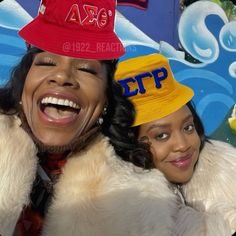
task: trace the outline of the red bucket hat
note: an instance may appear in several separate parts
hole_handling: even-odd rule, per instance
[[[115,33],[114,28],[116,0],[42,0],[41,3],[38,16],[19,31],[19,35],[30,44],[43,50],[62,55],[79,58],[105,60],[117,58],[121,56],[125,53],[123,45]]]

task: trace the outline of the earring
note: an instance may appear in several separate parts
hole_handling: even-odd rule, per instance
[[[19,105],[22,105],[22,101],[19,101]]]
[[[103,116],[107,114],[107,107],[105,106],[103,110]]]
[[[103,119],[103,115],[104,117],[107,113],[107,107],[104,107],[103,111],[101,115],[98,119],[97,121],[97,125],[101,126],[102,125],[104,120]]]
[[[98,126],[99,125],[102,125],[103,123],[103,118],[101,117],[99,117],[97,121]]]

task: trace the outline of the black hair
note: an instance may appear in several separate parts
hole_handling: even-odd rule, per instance
[[[196,130],[200,139],[200,153],[203,148],[206,141],[210,143],[210,142],[205,135],[204,128],[203,124],[195,109],[195,107],[192,101],[191,101],[186,104],[187,106],[190,110],[193,116],[193,119]],[[145,140],[143,141],[139,141],[144,145],[142,149],[146,150],[146,155],[149,157],[145,160],[148,160],[148,167],[151,168],[155,168],[155,166],[153,162],[153,156],[150,152],[150,145],[152,145],[147,141],[149,140]],[[138,126],[136,126],[129,129],[129,136],[133,139],[139,140],[139,137],[140,125]],[[149,160],[152,159],[152,161]],[[147,151],[148,149],[149,151]]]
[[[113,78],[116,67],[117,60],[106,60],[101,62],[106,64],[108,78],[107,95],[108,106],[106,115],[103,117],[104,121],[102,125],[102,133],[110,138],[110,143],[114,146],[115,152],[125,161],[131,162],[137,166],[144,168],[149,168],[154,167],[151,154],[147,145],[139,142],[134,136],[129,133],[130,127],[133,124],[135,115],[133,104],[124,97],[122,90],[119,84],[115,82]],[[0,88],[0,112],[9,115],[18,114],[20,110],[19,102],[21,101],[21,97],[26,77],[34,59],[35,55],[43,51],[35,47],[30,47],[17,66],[12,71],[10,79],[4,87]]]
[[[191,101],[186,104],[187,106],[190,110],[193,116],[193,119],[196,130],[199,136],[201,142],[200,147],[200,152],[203,148],[206,140],[207,141],[208,141],[206,137],[203,124],[199,116],[196,111],[194,103]]]
[[[10,79],[4,87],[0,88],[0,109],[2,113],[7,114],[16,114],[18,113],[20,108],[19,103],[21,101],[21,97],[26,77],[31,66],[35,55],[43,51],[37,48],[33,47],[32,46],[22,58],[19,64],[14,67],[11,73]]]
[[[124,160],[132,163],[140,167],[147,169],[154,168],[154,164],[152,159],[152,155],[149,149],[149,146],[144,143],[139,141],[133,133],[131,127],[134,121],[135,115],[135,110],[133,105],[123,94],[121,86],[116,82],[113,79],[116,63],[113,63],[113,67],[110,67],[108,78],[108,88],[107,95],[109,103],[108,104],[108,111],[105,117],[104,122],[102,128],[102,133],[110,138],[110,142],[114,147],[117,154]]]

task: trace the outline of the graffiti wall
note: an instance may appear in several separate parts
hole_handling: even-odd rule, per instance
[[[120,60],[156,52],[161,53],[168,57],[175,76],[177,80],[193,88],[195,92],[194,101],[198,113],[202,119],[208,136],[226,141],[236,145],[236,108],[234,109],[236,101],[236,7],[228,0],[229,6],[221,4],[221,0],[203,1],[198,1],[190,5],[180,14],[179,7],[179,1],[151,0],[136,0],[131,1],[127,0],[120,0],[117,10],[116,31],[124,44],[127,52]],[[13,65],[17,63],[26,50],[24,42],[18,37],[17,32],[21,27],[30,21],[33,17],[37,15],[37,11],[40,1],[36,0],[29,1],[25,0],[2,0],[0,6],[0,85],[2,85],[8,80],[10,71]],[[187,56],[193,60],[188,60]]]

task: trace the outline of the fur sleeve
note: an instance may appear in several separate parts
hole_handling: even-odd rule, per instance
[[[106,139],[100,139],[86,150],[78,155],[71,157],[66,164],[62,175],[55,188],[54,198],[45,221],[45,226],[43,231],[43,235],[48,236],[63,236],[67,235],[74,236],[153,236],[159,235],[164,236],[174,236],[172,229],[174,222],[173,216],[177,213],[177,205],[175,196],[168,187],[167,181],[162,174],[158,170],[148,171],[141,170],[126,162],[119,160],[114,151]]]
[[[11,236],[14,230],[16,223],[24,205],[27,204],[30,191],[36,170],[35,148],[33,143],[26,133],[19,126],[19,120],[13,117],[9,117],[2,115],[0,117],[0,235],[5,236]]]
[[[229,226],[228,222],[224,221],[223,217],[218,213],[213,213],[201,212],[196,210],[191,207],[186,206],[182,206],[179,211],[176,220],[175,231],[177,236],[190,236],[188,235],[195,236],[230,236],[231,234],[230,226]]]
[[[232,146],[226,143],[219,141],[215,141],[211,140],[211,143],[207,143],[201,153],[193,176],[189,183],[184,186],[184,193],[187,203],[194,207],[195,209],[212,214],[221,214],[224,218],[230,225],[232,233],[236,231],[236,149]]]

